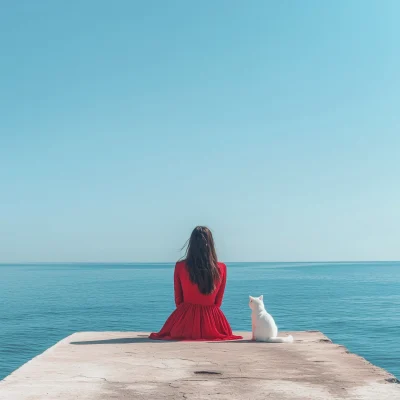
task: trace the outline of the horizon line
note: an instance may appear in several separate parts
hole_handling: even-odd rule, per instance
[[[24,264],[28,265],[43,264],[153,264],[151,265],[160,264],[174,264],[178,262],[178,261],[111,261],[20,261],[6,262],[0,261],[0,265],[19,265]],[[400,262],[400,260],[318,260],[314,261],[310,260],[306,261],[300,260],[295,261],[223,261],[223,263],[231,264],[246,263],[365,263]]]

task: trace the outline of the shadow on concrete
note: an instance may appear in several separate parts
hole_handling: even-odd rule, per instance
[[[250,340],[238,339],[240,340],[234,340],[216,341],[211,341],[207,343],[213,344],[230,343],[238,344],[251,343],[266,343],[264,342],[258,342]]]
[[[220,343],[239,344],[246,344],[251,343],[255,345],[255,344],[270,345],[284,344],[286,343],[281,343],[265,342],[261,341],[245,340],[231,340],[229,341],[213,341],[207,342],[211,344],[216,343],[222,344]],[[297,342],[299,342],[298,340]]]
[[[70,344],[75,345],[89,345],[110,344],[119,344],[142,343],[170,343],[174,341],[168,340],[154,340],[150,339],[147,337],[136,337],[134,338],[119,338],[103,340],[82,341],[74,342],[70,342]]]

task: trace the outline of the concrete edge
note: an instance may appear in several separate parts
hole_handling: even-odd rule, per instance
[[[18,372],[18,371],[34,361],[41,358],[45,356],[45,355],[53,350],[61,344],[67,341],[73,336],[78,334],[81,332],[76,332],[62,339],[51,346],[44,351],[26,362],[13,371],[8,375],[2,379],[0,379],[0,382],[5,382],[11,377]]]

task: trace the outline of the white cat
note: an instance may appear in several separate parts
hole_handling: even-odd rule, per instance
[[[252,340],[265,342],[276,343],[289,343],[293,342],[293,337],[290,335],[286,337],[277,337],[278,333],[278,329],[276,324],[273,318],[266,310],[263,301],[263,294],[257,298],[250,296],[249,306],[252,311]]]

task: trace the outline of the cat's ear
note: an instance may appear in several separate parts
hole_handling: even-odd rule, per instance
[[[253,297],[249,295],[250,302],[251,301],[255,299]]]
[[[263,296],[262,294],[259,298],[262,302],[263,300]]]

